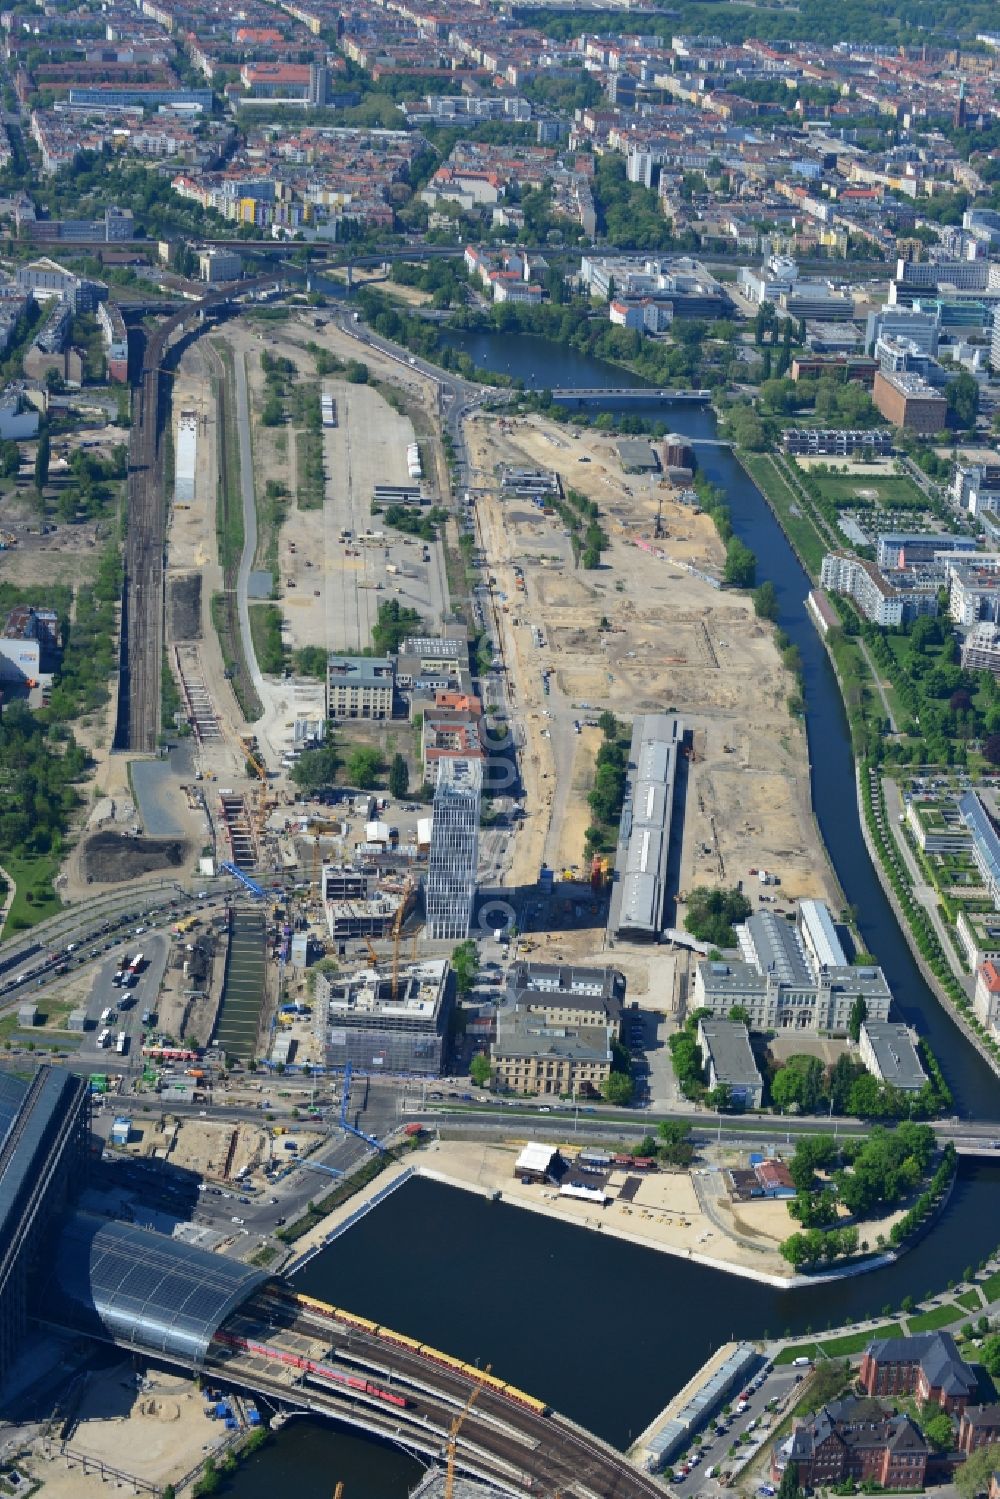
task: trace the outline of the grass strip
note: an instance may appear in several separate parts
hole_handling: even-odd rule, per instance
[[[940,1329],[960,1320],[963,1314],[962,1309],[953,1303],[947,1303],[924,1312],[908,1317],[908,1326],[911,1334]]]
[[[801,561],[814,580],[818,578],[823,557],[829,549],[803,506],[801,499],[797,497],[768,454],[754,454],[740,451],[739,456],[740,462],[771,505]]]

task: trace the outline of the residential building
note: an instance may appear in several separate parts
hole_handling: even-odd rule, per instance
[[[959,511],[963,510],[974,516],[1000,511],[1000,464],[960,464],[956,467],[949,491],[952,502]],[[1000,318],[996,323],[1000,329]]]
[[[984,621],[973,626],[963,641],[961,655],[961,667],[967,670],[988,670],[1000,679],[1000,626],[992,622]]]
[[[892,450],[892,433],[886,430],[840,429],[804,429],[790,428],[783,431],[782,438],[785,451],[794,455],[837,456],[848,457],[857,453],[873,457],[891,456]]]
[[[447,759],[441,762],[434,797],[428,874],[425,892],[426,936],[430,941],[464,941],[469,935],[476,889],[482,767],[475,761]]]
[[[1000,1404],[992,1403],[966,1407],[960,1419],[957,1443],[958,1450],[964,1453],[968,1456],[984,1447],[1000,1443]]]
[[[504,1010],[498,1015],[496,1039],[492,1048],[492,1059],[498,1088],[523,1095],[570,1096],[596,1096],[610,1073],[612,1057],[612,1031],[608,1025],[550,1025],[527,1010]]]
[[[879,412],[896,426],[922,434],[933,434],[943,430],[947,424],[947,400],[920,375],[904,373],[887,373],[880,369],[875,376],[872,399]]]
[[[959,1354],[953,1338],[948,1332],[939,1331],[873,1341],[863,1355],[858,1378],[861,1388],[870,1396],[914,1396],[920,1405],[937,1405],[949,1414],[960,1415],[978,1388],[978,1379]]]
[[[438,689],[434,694],[433,705],[424,706],[421,734],[421,753],[424,781],[436,785],[441,764],[444,759],[460,759],[485,763],[487,758],[480,700],[474,695]]]
[[[108,378],[117,383],[127,383],[128,375],[128,338],[122,314],[117,304],[109,301],[98,303],[97,316],[104,342]]]
[[[333,720],[355,719],[388,720],[393,715],[395,664],[391,657],[345,657],[330,654],[327,665],[326,716]]]
[[[199,278],[209,284],[227,283],[238,280],[242,273],[242,259],[238,253],[216,248],[208,248],[198,252]]]
[[[608,936],[613,939],[622,934],[656,940],[662,926],[678,752],[682,749],[684,732],[682,719],[671,714],[637,715],[633,724],[625,797],[621,817],[608,921]]]
[[[731,1103],[738,1108],[755,1109],[761,1107],[763,1099],[763,1081],[756,1064],[750,1044],[746,1024],[728,1019],[701,1017],[698,1022],[697,1039],[710,1090],[722,1085],[729,1089]]]
[[[35,406],[25,405],[22,386],[12,383],[4,388],[0,395],[0,439],[17,441],[34,437],[38,432],[40,416]]]
[[[888,1020],[892,997],[882,970],[878,966],[830,965],[815,961],[799,930],[769,911],[757,913],[736,930],[742,955],[740,960],[703,960],[696,965],[693,1004],[725,1018],[735,1005],[748,1011],[751,1031],[790,1029],[829,1032],[844,1035],[848,1030],[852,1006],[859,997],[865,1000],[868,1016],[875,1020]]]
[[[844,594],[852,599],[866,619],[883,627],[897,627],[922,615],[936,615],[938,607],[938,593],[936,584],[911,573],[896,573],[890,583],[874,563],[847,553],[829,553],[823,559],[821,570],[821,584],[823,588]]]
[[[428,960],[402,967],[395,981],[390,974],[367,970],[349,975],[317,973],[314,995],[314,1025],[326,1066],[342,1069],[348,1062],[362,1073],[410,1073],[436,1078],[442,1071],[451,999],[448,962],[443,959]]]
[[[789,1462],[796,1463],[799,1484],[811,1490],[843,1483],[874,1483],[886,1489],[923,1489],[930,1450],[917,1425],[907,1413],[888,1413],[874,1400],[850,1398],[828,1404],[803,1421],[796,1422],[792,1434],[774,1450],[771,1477],[778,1483]]]
[[[899,1023],[866,1019],[861,1025],[859,1043],[859,1057],[869,1072],[881,1083],[906,1092],[918,1092],[928,1083],[928,1077],[921,1064],[909,1028]]]
[[[396,683],[400,690],[415,692],[434,692],[439,689],[464,690],[470,682],[468,640],[463,638],[410,637],[402,641],[397,657]]]
[[[977,553],[967,558],[948,558],[946,565],[946,573],[949,590],[949,614],[955,623],[965,628],[970,628],[980,621],[1000,623],[1000,553]]]
[[[521,1010],[550,1026],[591,1027],[598,1024],[609,1027],[615,1035],[619,1034],[626,993],[626,976],[614,967],[584,968],[571,965],[536,963],[521,960],[511,968],[507,983],[507,1002],[510,1008]]]
[[[935,566],[940,553],[974,552],[979,544],[974,536],[952,535],[946,532],[931,531],[922,533],[880,533],[876,542],[876,564],[881,569],[903,569],[908,567]]]
[[[8,613],[0,639],[0,679],[21,684],[37,683],[42,675],[43,663],[49,654],[57,651],[59,642],[58,614],[52,609],[18,605]]]
[[[979,966],[976,973],[976,981],[974,993],[974,1011],[981,1024],[991,1031],[1000,1031],[1000,961],[988,959]]]

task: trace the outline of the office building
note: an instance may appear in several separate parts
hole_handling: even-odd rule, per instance
[[[713,1090],[720,1085],[728,1088],[731,1104],[741,1109],[758,1109],[763,1102],[763,1082],[754,1058],[746,1025],[741,1022],[718,1018],[701,1017],[698,1022],[697,1039],[703,1065],[706,1069],[709,1088]]]
[[[959,812],[970,832],[972,854],[982,882],[995,907],[1000,911],[1000,838],[997,833],[996,816],[996,806],[991,794],[969,790],[959,800]]]
[[[906,1092],[919,1092],[928,1082],[928,1077],[921,1064],[909,1028],[899,1023],[866,1019],[860,1027],[859,1057],[869,1072],[881,1083]]]
[[[608,922],[608,935],[612,940],[620,935],[656,939],[662,927],[678,753],[683,746],[683,721],[672,715],[638,715],[634,721],[624,802],[621,816]]]
[[[434,693],[438,688],[459,691],[467,690],[471,685],[468,641],[463,632],[462,636],[438,638],[428,637],[409,637],[402,642],[396,660],[396,685],[400,691],[414,693]]]
[[[747,1010],[751,1031],[790,1029],[847,1034],[852,1007],[858,998],[864,998],[871,1020],[888,1020],[892,996],[880,967],[821,963],[813,953],[823,951],[814,934],[808,946],[800,930],[768,910],[756,914],[736,930],[742,957],[738,960],[705,960],[696,964],[693,1007],[710,1009],[715,1016],[727,1017],[735,1005]]]
[[[673,316],[713,317],[725,312],[731,305],[724,288],[702,263],[689,257],[607,256],[585,255],[580,262],[579,281],[591,296],[610,301],[616,296],[628,301],[652,298],[671,307]]]
[[[821,570],[821,587],[850,597],[867,620],[886,628],[897,627],[922,615],[936,616],[938,609],[938,591],[936,582],[911,571],[895,573],[890,582],[874,563],[847,553],[829,553],[823,559]]]
[[[944,430],[947,425],[947,400],[920,375],[903,373],[886,373],[880,369],[875,376],[872,398],[876,407],[884,417],[898,427],[928,435]]]
[[[614,967],[591,968],[520,961],[511,968],[507,985],[507,1002],[511,1008],[521,1010],[550,1026],[607,1026],[617,1035],[620,1029],[626,991],[626,976]]]
[[[348,657],[329,655],[327,665],[327,717],[332,720],[366,719],[371,720],[388,720],[393,716],[395,664],[391,657]]]
[[[542,1018],[522,1009],[505,1010],[498,1015],[496,1039],[491,1054],[498,1089],[524,1095],[571,1096],[596,1096],[610,1073],[612,1057],[612,1029],[606,1025],[550,1025]]]
[[[161,88],[154,86],[121,87],[109,84],[83,87],[72,87],[69,92],[69,104],[71,108],[108,110],[150,109],[160,107],[194,107],[210,113],[213,105],[212,89]]]
[[[238,280],[242,273],[242,259],[238,253],[216,248],[209,248],[198,252],[199,278],[209,284],[227,283]]]
[[[39,412],[34,406],[25,404],[23,387],[16,383],[11,383],[0,392],[0,439],[17,441],[37,436],[39,425]],[[5,346],[3,339],[3,324],[0,320],[0,351]]]
[[[409,1073],[436,1078],[442,1072],[451,1000],[448,962],[441,958],[403,966],[394,980],[391,974],[365,970],[349,975],[317,973],[314,995],[314,1027],[327,1067],[343,1068],[348,1062],[360,1072]]]
[[[906,823],[922,851],[929,854],[968,854],[970,840],[969,831],[961,817],[957,805],[950,801],[942,803],[914,798],[908,802],[905,815]]]
[[[43,1064],[28,1080],[8,1073],[0,1075],[0,1379],[5,1377],[27,1331],[30,1295],[49,1252],[55,1221],[85,1182],[90,1158],[89,1085],[86,1078]]]
[[[865,336],[865,349],[870,355],[882,337],[905,339],[933,357],[937,354],[939,343],[939,320],[935,313],[917,310],[907,306],[885,306],[868,314]]]
[[[115,383],[127,383],[128,375],[128,338],[122,314],[117,304],[106,301],[98,303],[97,318],[103,337],[108,378]]]
[[[425,895],[426,913],[426,937],[432,941],[464,941],[469,935],[476,889],[482,769],[478,762],[448,759],[441,762],[434,797],[429,864]]]

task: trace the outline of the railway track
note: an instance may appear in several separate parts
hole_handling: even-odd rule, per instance
[[[170,338],[188,324],[230,304],[236,298],[275,286],[274,275],[227,285],[179,311],[159,325],[147,341],[139,383],[133,392],[128,484],[128,511],[123,588],[118,713],[114,748],[149,753],[155,751],[160,725],[161,679],[164,639],[164,593],[166,522],[166,498],[163,492],[161,440],[161,373]]]

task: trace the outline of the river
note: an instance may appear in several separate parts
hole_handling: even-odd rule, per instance
[[[627,1444],[722,1340],[836,1326],[954,1281],[995,1247],[1000,1166],[963,1164],[949,1208],[929,1236],[890,1268],[823,1287],[783,1293],[426,1182],[409,1184],[306,1268],[302,1289],[402,1329],[470,1360],[479,1358],[617,1444]],[[776,584],[782,627],[801,651],[813,798],[819,826],[847,899],[857,910],[863,942],[885,968],[899,1014],[927,1035],[964,1115],[1000,1118],[1000,1084],[956,1029],[918,971],[870,863],[859,826],[848,728],[835,676],[803,603],[810,583],[762,496],[727,449],[704,446],[697,450],[702,473],[726,492],[736,532],[758,556],[758,577]],[[348,1499],[401,1499],[417,1470],[396,1453],[311,1425],[293,1426],[247,1465],[229,1491],[246,1499],[261,1499],[294,1470],[297,1499],[327,1499],[338,1477],[345,1478]],[[529,337],[470,333],[449,339],[483,367],[512,374],[531,386],[607,386],[639,383],[617,367]],[[652,402],[626,411],[652,415],[696,441],[715,436],[715,418],[708,408]]]

